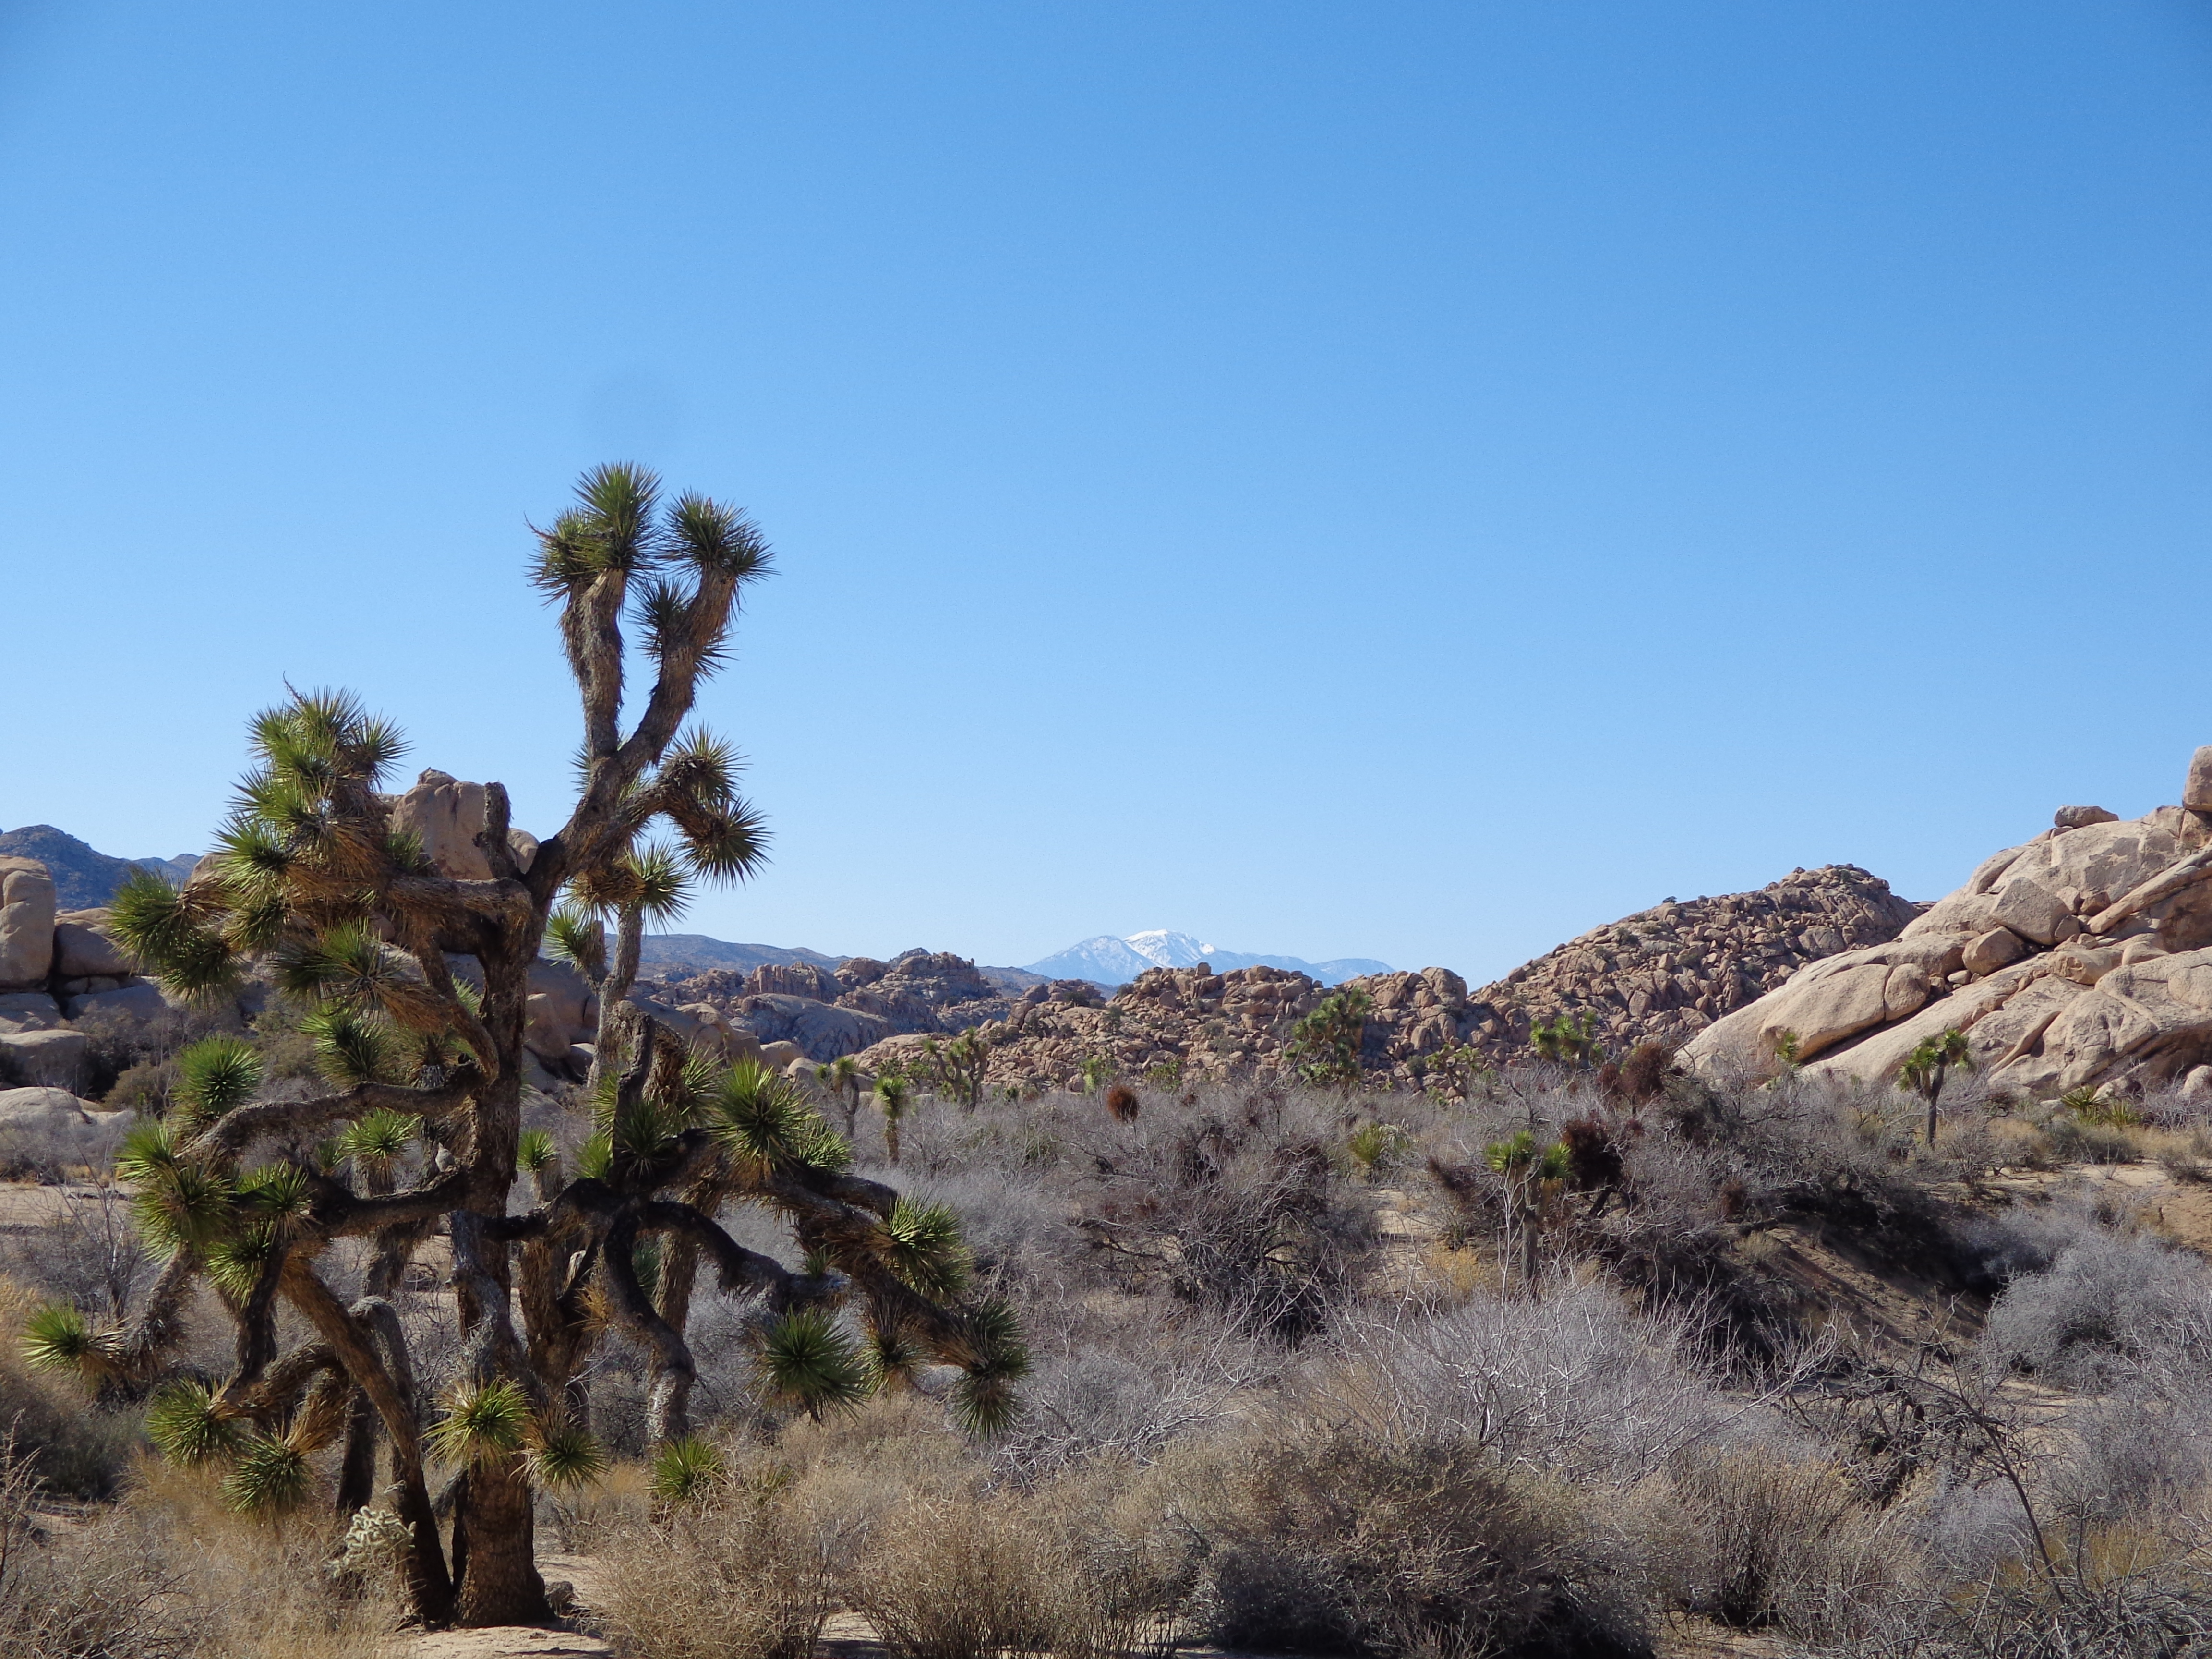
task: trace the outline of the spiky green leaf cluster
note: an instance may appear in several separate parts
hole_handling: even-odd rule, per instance
[[[357,1170],[382,1174],[389,1172],[405,1155],[409,1147],[422,1132],[422,1118],[390,1108],[380,1108],[362,1115],[339,1136],[334,1149],[339,1157],[350,1161]]]
[[[902,1195],[881,1225],[884,1259],[893,1273],[915,1291],[935,1299],[957,1297],[968,1289],[973,1259],[963,1239],[958,1219],[948,1206],[938,1203],[919,1204]]]
[[[270,1517],[301,1506],[313,1496],[316,1480],[306,1449],[293,1439],[264,1433],[252,1436],[219,1488],[225,1504],[240,1514]]]
[[[210,1281],[233,1303],[243,1303],[250,1297],[262,1274],[281,1249],[276,1228],[265,1223],[241,1227],[209,1241],[203,1249],[203,1261]]]
[[[1524,1128],[1508,1139],[1486,1146],[1484,1157],[1488,1168],[1510,1178],[1551,1181],[1563,1180],[1570,1170],[1571,1156],[1564,1142],[1540,1143],[1532,1132]]]
[[[307,1172],[298,1164],[279,1162],[259,1166],[238,1177],[234,1189],[237,1203],[246,1215],[275,1223],[295,1222],[305,1218],[312,1209],[313,1188]]]
[[[654,1498],[665,1504],[679,1504],[698,1502],[723,1483],[727,1474],[727,1464],[720,1451],[711,1443],[694,1437],[681,1437],[664,1442],[653,1453],[650,1465],[649,1488]]]
[[[718,1144],[740,1165],[763,1170],[802,1167],[837,1173],[850,1166],[851,1146],[831,1129],[795,1083],[756,1060],[744,1059],[732,1065],[722,1077],[710,1108],[707,1126]]]
[[[771,1400],[786,1407],[804,1410],[817,1420],[829,1412],[854,1410],[867,1395],[872,1384],[870,1369],[857,1344],[825,1310],[805,1307],[787,1312],[772,1322],[763,1334],[757,1364],[763,1390]]]
[[[238,1036],[219,1034],[203,1038],[181,1050],[176,1058],[177,1077],[171,1091],[173,1113],[187,1127],[199,1127],[253,1100],[264,1079],[265,1067],[263,1057],[252,1043]]]
[[[611,1131],[601,1130],[586,1139],[577,1150],[575,1164],[577,1173],[582,1178],[605,1181],[612,1179],[614,1173],[615,1154]]]
[[[606,864],[580,873],[571,887],[570,908],[581,915],[616,914],[635,907],[649,924],[663,925],[681,916],[690,902],[693,876],[684,856],[667,846],[657,843],[625,854]],[[632,806],[634,814],[650,811],[649,799],[641,794]]]
[[[77,1371],[97,1354],[90,1322],[80,1310],[67,1304],[52,1303],[37,1309],[26,1322],[20,1343],[25,1361],[34,1370],[52,1372]]]
[[[551,1133],[541,1128],[523,1131],[518,1141],[517,1161],[519,1167],[526,1172],[535,1173],[553,1164],[558,1156],[557,1146]]]
[[[144,969],[156,975],[164,987],[177,995],[198,1000],[234,988],[242,971],[243,961],[222,933],[223,911],[217,894],[206,884],[181,892],[153,872],[140,868],[127,875],[109,901],[109,931]]]
[[[607,954],[605,928],[599,915],[580,903],[570,902],[559,906],[548,917],[545,936],[550,955],[575,967],[595,983],[605,971]]]
[[[931,1358],[927,1348],[901,1325],[885,1322],[869,1328],[862,1346],[862,1358],[867,1370],[871,1392],[901,1385],[912,1386]]]
[[[301,1030],[313,1041],[317,1066],[327,1080],[343,1085],[403,1080],[403,1046],[389,1021],[376,1012],[346,1002],[329,1002],[314,1009],[299,1023]]]
[[[256,716],[250,732],[258,764],[241,780],[216,848],[179,892],[148,872],[127,880],[110,909],[114,935],[174,994],[204,998],[235,984],[247,958],[327,926],[362,921],[372,908],[378,884],[422,865],[420,845],[386,830],[370,792],[404,746],[391,724],[366,714],[350,696],[326,691],[293,698]]]
[[[964,1316],[971,1358],[951,1395],[951,1413],[965,1431],[980,1438],[994,1437],[1009,1427],[1018,1410],[1016,1385],[1030,1373],[1032,1360],[1012,1308],[1002,1299],[990,1298],[969,1310]]]
[[[179,1466],[191,1467],[212,1462],[228,1462],[241,1455],[250,1437],[245,1425],[219,1410],[216,1391],[202,1382],[185,1382],[169,1385],[157,1393],[149,1403],[146,1419],[147,1433],[164,1458]]]
[[[495,1459],[521,1450],[532,1425],[531,1405],[520,1387],[511,1379],[499,1378],[477,1385],[459,1384],[450,1398],[447,1413],[427,1436],[434,1449],[449,1462],[465,1466]]]
[[[537,1424],[531,1437],[526,1464],[532,1480],[550,1489],[560,1490],[582,1486],[598,1480],[608,1466],[608,1457],[599,1442],[586,1430],[564,1421]]]
[[[232,1224],[234,1190],[229,1181],[219,1172],[179,1159],[154,1168],[133,1196],[131,1211],[141,1236],[155,1249],[167,1254],[185,1248],[198,1249],[223,1236]]]

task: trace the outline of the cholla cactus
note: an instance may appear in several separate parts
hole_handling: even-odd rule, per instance
[[[678,901],[690,880],[743,878],[762,858],[760,820],[735,792],[733,751],[685,723],[699,684],[720,662],[742,589],[769,568],[761,536],[739,514],[695,495],[663,506],[650,473],[612,466],[586,475],[576,506],[541,533],[536,585],[553,603],[584,713],[579,798],[565,824],[525,857],[510,832],[506,791],[489,784],[477,844],[489,878],[459,879],[433,866],[379,787],[404,746],[398,731],[342,694],[295,695],[252,722],[254,759],[216,850],[180,892],[150,876],[127,883],[112,906],[115,933],[173,994],[215,999],[258,969],[313,1010],[306,1024],[330,1087],[307,1100],[258,1100],[259,1056],[237,1038],[210,1039],[181,1056],[176,1110],[129,1138],[118,1170],[135,1185],[137,1224],[167,1261],[143,1303],[111,1329],[65,1306],[40,1310],[25,1331],[33,1363],[100,1380],[159,1382],[204,1279],[237,1327],[235,1369],[219,1386],[174,1385],[159,1395],[149,1426],[168,1456],[218,1469],[234,1506],[272,1516],[320,1497],[315,1454],[343,1441],[336,1504],[351,1516],[376,1498],[417,1617],[427,1625],[533,1623],[550,1613],[532,1557],[533,1486],[588,1478],[604,1460],[585,1428],[586,1361],[611,1328],[625,1331],[653,1361],[653,1436],[683,1443],[693,1366],[684,1333],[698,1263],[711,1261],[723,1291],[747,1298],[764,1347],[763,1377],[801,1406],[827,1410],[880,1375],[869,1352],[910,1353],[966,1370],[954,1409],[979,1429],[999,1424],[1027,1358],[1003,1305],[962,1301],[957,1231],[917,1225],[890,1188],[849,1174],[850,1151],[787,1082],[754,1067],[718,1068],[641,1014],[602,1024],[599,1133],[565,1183],[549,1144],[521,1134],[522,1070],[531,968],[548,935],[622,1005],[641,920]],[[441,1224],[450,1238],[464,1346],[459,1380],[426,1435],[404,1334],[390,1299],[420,1243]],[[810,1262],[801,1274],[737,1244],[716,1217],[732,1203],[760,1203],[787,1219]],[[640,628],[656,674],[635,721],[623,730],[626,617]],[[320,1266],[331,1243],[350,1237],[369,1244],[362,1297],[343,1303]],[[456,1465],[452,1545],[468,1567],[457,1591],[427,1484],[433,1459]],[[521,1167],[538,1176],[538,1206],[509,1216],[508,1194]],[[279,1305],[298,1314],[312,1340],[280,1352]],[[611,962],[601,917],[617,924]]]

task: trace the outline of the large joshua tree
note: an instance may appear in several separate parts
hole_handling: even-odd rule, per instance
[[[583,709],[580,796],[566,823],[532,850],[510,832],[506,791],[490,784],[477,842],[489,878],[459,879],[433,867],[377,787],[404,746],[397,732],[343,695],[295,696],[252,722],[254,760],[216,851],[182,891],[136,880],[114,902],[115,930],[172,993],[215,1000],[258,969],[306,1004],[330,1090],[308,1099],[261,1102],[252,1048],[220,1043],[197,1054],[175,1110],[132,1136],[120,1164],[166,1264],[140,1304],[107,1329],[58,1306],[32,1322],[31,1357],[113,1388],[155,1388],[149,1427],[167,1455],[225,1467],[224,1492],[239,1507],[275,1512],[313,1495],[316,1452],[338,1447],[337,1503],[350,1511],[376,1498],[379,1452],[415,1610],[426,1624],[532,1622],[550,1612],[532,1554],[533,1486],[589,1476],[599,1467],[580,1376],[605,1328],[621,1328],[649,1358],[654,1436],[683,1437],[693,1365],[683,1334],[700,1265],[711,1261],[723,1292],[750,1298],[768,1395],[817,1413],[933,1361],[962,1367],[953,1405],[975,1431],[1002,1422],[1026,1359],[1003,1305],[969,1296],[964,1254],[948,1216],[848,1173],[850,1150],[781,1079],[748,1065],[720,1070],[639,1010],[602,1020],[594,1136],[564,1185],[544,1145],[521,1146],[522,1065],[530,973],[556,906],[570,903],[562,942],[589,955],[586,916],[617,918],[616,961],[596,968],[610,1001],[623,1001],[641,922],[684,877],[741,877],[760,862],[760,823],[735,791],[733,751],[687,721],[699,686],[720,662],[744,588],[769,571],[768,548],[747,519],[700,495],[661,503],[651,473],[614,465],[586,475],[574,507],[539,533],[533,582],[554,606]],[[439,1401],[417,1399],[406,1332],[391,1299],[417,1249],[442,1231],[465,1348],[454,1389]],[[202,1279],[235,1325],[234,1366],[220,1383],[162,1382]],[[800,1274],[735,1243],[715,1218],[726,1203],[763,1203],[785,1217],[806,1261]],[[349,1303],[332,1288],[331,1246],[364,1241],[363,1292]],[[624,730],[631,637],[640,634],[652,684]],[[522,1151],[538,1201],[510,1213]],[[296,1311],[307,1339],[285,1352],[279,1310]]]

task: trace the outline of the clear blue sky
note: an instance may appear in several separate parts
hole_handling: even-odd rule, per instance
[[[558,819],[577,726],[547,615],[522,583],[528,535],[587,463],[629,457],[753,510],[781,550],[706,712],[744,747],[779,841],[763,880],[701,903],[690,925],[724,937],[883,954],[915,944],[1022,963],[1089,933],[1179,927],[1234,948],[1451,964],[1480,977],[1659,897],[1755,887],[1798,866],[1850,860],[1927,898],[2074,800],[2134,813],[2175,798],[2191,749],[2212,738],[2212,9],[2179,3],[775,5],[118,5],[0,3],[0,825],[47,821],[132,856],[203,846],[242,759],[242,720],[293,684],[349,685],[412,732],[410,764],[508,782],[526,826]]]

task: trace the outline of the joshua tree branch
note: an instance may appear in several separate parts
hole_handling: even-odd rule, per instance
[[[275,1102],[240,1107],[223,1115],[191,1141],[186,1152],[233,1159],[259,1137],[310,1132],[383,1108],[423,1117],[438,1117],[466,1104],[471,1093],[465,1085],[451,1083],[432,1089],[364,1082],[337,1094],[295,1102]]]

